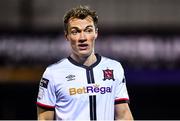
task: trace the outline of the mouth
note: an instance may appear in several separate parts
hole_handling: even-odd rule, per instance
[[[88,44],[78,44],[79,49],[82,50],[87,50],[88,46]]]

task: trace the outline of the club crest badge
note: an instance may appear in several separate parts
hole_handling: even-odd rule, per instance
[[[114,77],[113,70],[107,69],[105,70],[103,70],[104,78],[103,77],[104,82],[106,79],[111,80],[112,78],[113,82],[115,80]]]

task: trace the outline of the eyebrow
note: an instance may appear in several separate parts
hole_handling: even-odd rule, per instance
[[[88,25],[87,27],[86,25],[86,28],[93,27],[92,25]]]
[[[86,26],[84,30],[88,28],[92,28],[94,26],[90,25],[87,25],[89,26]],[[78,27],[72,27],[69,29],[75,29],[80,30]]]

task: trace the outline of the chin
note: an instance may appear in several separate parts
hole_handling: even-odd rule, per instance
[[[93,53],[91,52],[81,52],[80,51],[79,56],[83,57],[87,57],[91,55]]]

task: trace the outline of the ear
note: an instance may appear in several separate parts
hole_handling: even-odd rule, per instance
[[[95,32],[96,36],[95,34],[95,40],[98,36],[98,28],[96,28]]]
[[[69,41],[68,35],[67,31],[64,31],[64,34],[67,41]]]

